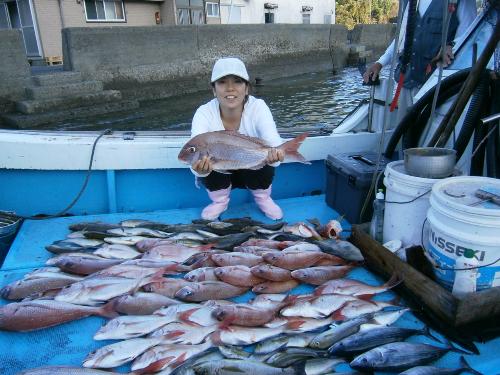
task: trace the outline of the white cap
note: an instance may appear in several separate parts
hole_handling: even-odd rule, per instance
[[[216,61],[213,68],[212,72],[211,81],[212,83],[223,77],[230,75],[238,76],[248,82],[249,78],[246,68],[244,64],[240,59],[236,58],[229,57],[227,58],[222,58]]]

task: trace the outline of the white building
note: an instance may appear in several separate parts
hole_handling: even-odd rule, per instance
[[[313,24],[328,24],[335,23],[335,0],[274,0],[270,1],[262,0],[220,0],[220,24],[259,24],[263,23],[292,24],[308,23]]]

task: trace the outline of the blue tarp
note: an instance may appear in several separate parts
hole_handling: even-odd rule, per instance
[[[87,354],[114,341],[93,341],[93,335],[106,320],[98,317],[91,317],[43,330],[25,333],[0,331],[0,374],[5,375],[15,374],[21,370],[46,365],[65,365],[80,366]],[[44,265],[45,261],[53,255],[44,249],[46,245],[66,237],[69,232],[68,226],[73,223],[88,221],[100,221],[114,223],[127,219],[138,218],[169,223],[187,223],[199,217],[200,209],[171,210],[145,213],[110,214],[61,218],[41,221],[28,221],[24,223],[8,255],[0,272],[0,286],[22,278],[24,274]],[[285,213],[284,220],[291,223],[316,217],[322,223],[338,218],[338,214],[324,203],[324,195],[280,200],[279,203]],[[476,369],[486,374],[499,374],[500,358],[496,352],[500,347],[500,337],[487,343],[476,343],[481,353],[479,356],[471,355],[466,357],[467,361]],[[222,218],[250,216],[256,220],[269,221],[256,208],[252,203],[229,208]],[[357,268],[348,276],[368,283],[381,284],[382,280],[363,268]],[[443,367],[459,367],[459,354],[449,353],[434,364]],[[406,313],[395,325],[407,327],[423,327],[422,323],[410,313]],[[291,292],[297,294],[311,292],[312,286],[302,284]],[[255,295],[250,292],[235,299],[239,302],[248,300]],[[421,337],[412,337],[407,341],[431,342],[428,338]],[[392,299],[395,295],[388,291],[378,298]],[[349,371],[348,365],[338,365],[336,371]],[[123,372],[128,370],[128,366],[123,366],[118,370]],[[0,300],[0,304],[5,304],[10,301]],[[342,222],[347,227],[348,223]]]

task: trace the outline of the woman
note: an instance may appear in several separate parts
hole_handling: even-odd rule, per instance
[[[260,138],[273,147],[279,146],[282,142],[271,113],[264,101],[249,95],[249,76],[243,62],[237,58],[222,58],[217,60],[212,70],[211,83],[215,98],[197,109],[192,122],[191,137],[207,132],[222,130],[232,130],[248,136]],[[274,169],[284,158],[283,150],[271,149],[268,154],[267,161],[268,165],[258,170],[236,170],[229,174],[224,174],[214,171],[210,159],[206,156],[194,163],[191,167],[194,174],[200,178],[207,191],[212,203],[202,210],[202,219],[212,220],[217,219],[221,213],[227,209],[232,188],[246,188],[250,190],[257,204],[266,216],[276,221],[283,217],[282,209],[271,199],[272,182],[274,175]]]

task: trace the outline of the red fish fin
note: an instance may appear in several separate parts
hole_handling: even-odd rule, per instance
[[[184,352],[174,361],[170,364],[170,367],[175,368],[179,366],[186,361],[187,354],[188,353]]]
[[[167,333],[167,334],[162,337],[164,337],[168,339],[171,339],[176,338],[185,334],[185,331],[181,330],[174,330]]]
[[[113,318],[119,316],[115,309],[116,300],[111,300],[100,308],[98,315],[104,317],[109,318]]]
[[[286,325],[287,328],[293,330],[299,329],[305,322],[305,320],[291,320],[293,321],[288,321],[288,323]]]
[[[200,309],[201,308],[193,308],[188,310],[187,310],[179,314],[178,314],[177,318],[182,321],[193,323],[189,319],[194,312]]]
[[[165,368],[170,362],[176,358],[175,356],[170,356],[158,360],[151,363],[147,366],[144,368],[137,370],[134,371],[133,374],[148,374],[158,372]]]
[[[342,309],[337,309],[332,315],[333,320],[336,321],[344,321],[346,317],[342,314]]]
[[[323,293],[324,288],[325,290],[325,285],[321,285],[319,286],[314,290],[313,295],[317,296],[321,296]]]
[[[299,297],[298,295],[287,295],[283,301],[282,300],[283,307],[286,306],[291,305],[296,302]]]
[[[306,164],[312,164],[306,160],[298,151],[298,149],[303,141],[307,138],[308,134],[307,132],[300,135],[295,138],[284,143],[277,148],[281,149],[285,155],[285,159],[294,160]]]
[[[360,294],[362,295],[357,295],[356,298],[358,298],[362,300],[369,301],[371,300],[374,295],[375,294]]]
[[[236,317],[228,317],[221,321],[218,326],[220,330],[224,330],[231,331],[231,329],[230,325],[234,322],[235,318]]]

